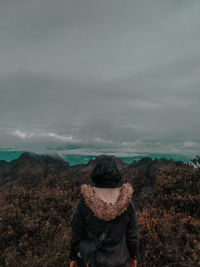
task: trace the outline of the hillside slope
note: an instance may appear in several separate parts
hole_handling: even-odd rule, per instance
[[[70,232],[69,224],[76,204],[80,196],[80,185],[84,183],[90,183],[90,174],[96,163],[97,158],[85,164],[71,166],[61,158],[47,155],[41,156],[31,153],[24,153],[17,159],[8,163],[0,160],[0,266],[33,266],[37,267],[42,266],[69,266],[68,255]],[[134,199],[138,217],[140,233],[140,255],[138,266],[200,266],[200,223],[199,219],[200,215],[200,170],[186,163],[163,159],[144,158],[139,161],[128,164],[119,159],[115,158],[124,180],[130,182],[134,189]]]

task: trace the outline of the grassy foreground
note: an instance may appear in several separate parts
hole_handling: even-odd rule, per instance
[[[16,181],[7,183],[0,188],[0,266],[19,267],[42,267],[69,266],[68,254],[70,234],[69,223],[74,209],[80,194],[79,188],[80,184],[51,175],[41,185],[31,188],[27,188],[20,184]],[[200,198],[200,169],[187,165],[178,167],[162,169],[156,174],[153,185],[144,191],[135,191],[135,200],[139,224],[140,234],[140,254],[138,262],[138,266],[144,267],[147,266],[200,266]],[[139,182],[136,177],[130,181],[133,185],[133,188],[137,188]]]

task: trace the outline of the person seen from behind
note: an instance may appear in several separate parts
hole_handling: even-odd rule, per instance
[[[116,164],[115,157],[102,155],[96,161],[96,165],[91,174],[92,185],[85,184],[81,185],[81,196],[74,211],[71,222],[71,235],[69,257],[71,262],[70,267],[94,266],[97,267],[136,267],[139,248],[139,234],[137,217],[133,197],[133,188],[131,184],[127,182],[123,182],[122,177]],[[89,232],[93,236],[98,237],[108,228],[107,224],[111,224],[105,239],[97,250],[95,256],[95,261],[92,265],[88,264],[84,265],[79,265],[77,258],[77,252],[81,241],[88,238]]]

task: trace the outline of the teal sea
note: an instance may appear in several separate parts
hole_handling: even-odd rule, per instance
[[[171,159],[175,161],[191,162],[192,157],[183,155],[175,154],[166,154],[156,153],[142,154],[141,152],[141,155],[133,156],[120,156],[116,155],[116,157],[117,157],[128,163],[132,163],[133,161],[137,161],[144,157],[150,157],[153,159],[158,158],[162,158]],[[67,162],[71,165],[82,164],[87,164],[90,160],[95,159],[97,155],[90,155],[84,154],[86,155],[76,154],[69,154],[59,153],[55,152],[58,154]],[[8,162],[18,158],[23,152],[27,152],[27,151],[23,150],[18,151],[12,150],[0,150],[0,160],[5,160]],[[52,154],[52,151],[48,153],[37,153],[35,154],[41,155],[48,154]],[[28,152],[32,152],[33,151],[29,151]]]

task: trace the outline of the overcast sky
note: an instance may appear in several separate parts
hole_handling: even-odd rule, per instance
[[[200,105],[200,0],[194,0],[83,0],[0,0],[0,148],[11,147],[19,147],[25,144],[35,148],[38,143],[58,142],[62,144],[75,143],[89,143],[93,142],[119,148],[120,144],[124,144],[124,151],[141,151],[147,149],[154,151],[155,146],[150,144],[157,144],[157,151],[164,149],[168,152],[195,151],[200,149],[200,125],[199,121]],[[148,149],[144,144],[148,142]]]

